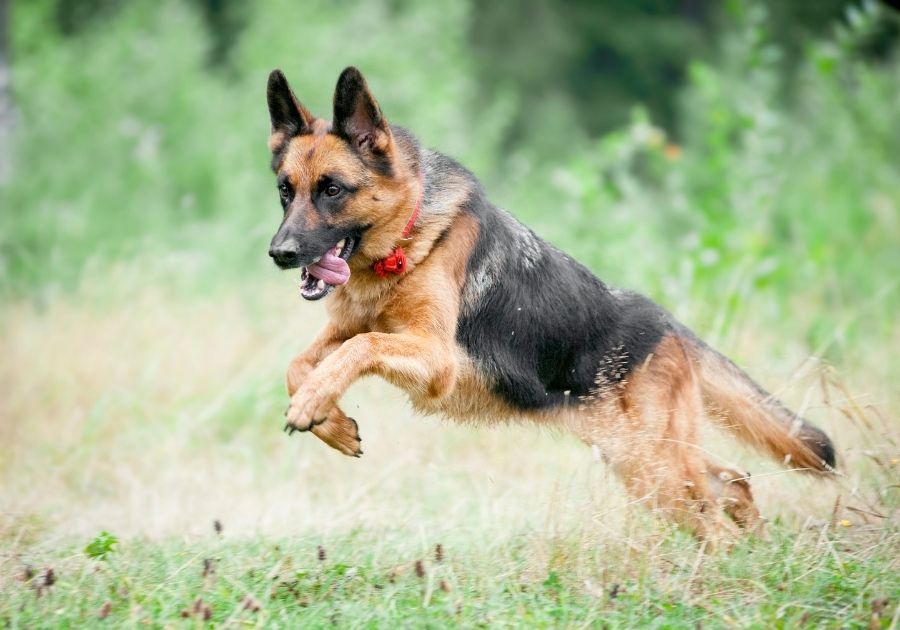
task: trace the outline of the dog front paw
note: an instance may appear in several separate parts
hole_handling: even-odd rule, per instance
[[[357,422],[353,418],[346,416],[339,407],[334,406],[325,419],[309,424],[306,429],[299,428],[289,422],[285,426],[285,431],[290,435],[299,431],[308,431],[333,448],[346,455],[359,458],[363,453],[361,449],[361,439]],[[286,416],[290,410],[289,406]]]
[[[286,421],[285,430],[290,434],[296,431],[309,431],[313,426],[325,422],[336,403],[336,397],[328,392],[310,387],[303,387],[291,397],[291,401],[286,413]]]
[[[361,447],[361,440],[357,422],[352,418],[347,416],[339,409],[335,407],[333,411],[324,422],[312,426],[310,431],[329,446],[348,456],[359,457],[363,454]]]

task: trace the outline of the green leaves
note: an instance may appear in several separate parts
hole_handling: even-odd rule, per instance
[[[118,538],[114,535],[104,529],[85,547],[84,551],[90,558],[98,560],[105,560],[108,554],[112,553],[118,542]]]

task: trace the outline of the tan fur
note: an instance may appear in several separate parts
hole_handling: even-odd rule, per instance
[[[694,348],[705,406],[710,418],[748,444],[768,454],[785,465],[810,472],[830,472],[821,459],[801,439],[808,431],[800,417],[794,417],[775,400],[764,395],[753,387],[729,362]]]
[[[667,517],[688,527],[701,536],[715,538],[734,531],[734,527],[722,517],[722,508],[742,526],[755,525],[755,513],[748,485],[746,494],[733,489],[718,476],[726,469],[709,463],[699,445],[699,422],[702,416],[702,402],[698,380],[681,339],[670,335],[664,339],[645,362],[620,383],[599,382],[597,390],[569,420],[571,428],[586,443],[597,448],[622,480],[632,498],[664,513]],[[742,477],[735,472],[734,479]]]
[[[421,273],[385,279],[369,274],[354,274],[344,289],[336,294],[329,305],[332,322],[322,348],[331,348],[331,340],[343,338],[345,342],[321,358],[317,366],[293,395],[287,421],[299,429],[306,429],[316,420],[325,417],[349,385],[356,379],[366,375],[378,375],[407,391],[416,406],[430,407],[447,398],[455,390],[458,367],[454,335],[464,265],[477,233],[472,218],[462,215],[457,218],[442,242],[420,261],[413,256],[411,265],[422,264]]]
[[[293,396],[302,383],[322,359],[339,347],[345,339],[334,325],[329,324],[319,334],[309,347],[292,361],[287,373],[287,388],[289,396]],[[346,455],[359,457],[362,453],[357,423],[335,404],[323,420],[308,429],[327,444]]]
[[[296,190],[308,190],[323,174],[333,174],[359,189],[336,220],[372,226],[349,263],[352,272],[348,283],[336,290],[326,304],[331,321],[310,346],[290,364],[287,379],[290,402],[286,420],[291,428],[312,433],[345,455],[361,454],[357,425],[338,406],[339,399],[356,379],[376,374],[407,392],[416,409],[460,420],[493,422],[520,419],[572,429],[583,441],[599,448],[634,497],[704,536],[715,537],[735,529],[726,514],[742,527],[755,527],[758,516],[745,475],[708,462],[697,444],[703,407],[699,376],[681,338],[667,336],[647,359],[621,383],[598,382],[594,394],[557,410],[519,413],[499,397],[455,337],[468,260],[478,237],[479,222],[459,209],[469,192],[465,179],[433,196],[406,240],[402,232],[422,191],[417,168],[403,161],[386,125],[375,140],[378,151],[393,157],[394,177],[382,176],[371,170],[346,142],[328,133],[331,126],[319,120],[307,121],[312,131],[286,140],[274,135],[269,144],[284,149],[277,170],[288,176]],[[400,244],[408,255],[405,274],[378,278],[370,267]],[[312,212],[311,207],[292,210]]]
[[[749,473],[742,473],[707,461],[706,470],[710,488],[717,498],[719,504],[725,512],[729,516],[741,527],[751,531],[759,530],[762,524],[762,520],[753,500],[753,496],[749,482]]]
[[[332,322],[303,354],[294,359],[288,372],[288,390],[292,400],[287,422],[299,430],[309,430],[345,454],[359,455],[359,439],[355,423],[334,404],[352,380],[366,374],[379,374],[403,387],[410,387],[418,394],[414,399],[423,406],[452,390],[457,367],[452,358],[456,342],[443,331],[454,331],[460,290],[465,272],[465,263],[478,232],[473,219],[448,213],[434,213],[417,222],[408,239],[402,242],[400,236],[421,193],[419,178],[407,166],[404,177],[388,178],[369,172],[343,141],[329,134],[330,124],[319,119],[307,121],[313,132],[291,138],[276,171],[287,174],[294,189],[307,190],[324,174],[334,175],[360,189],[341,214],[344,221],[371,223],[362,247],[351,260],[351,280],[328,302]],[[426,259],[437,275],[406,275],[402,278],[378,278],[371,269],[372,262],[384,256],[400,243],[406,251],[408,272]],[[438,353],[447,359],[445,363],[417,370],[413,359]],[[433,244],[455,219],[455,223],[439,251],[431,252]],[[381,139],[381,149],[390,154],[397,152],[389,132]],[[466,190],[461,186],[458,197],[434,202],[459,205]],[[303,208],[309,226],[318,219],[312,207]],[[339,367],[349,356],[358,370],[352,372]],[[278,147],[284,139],[276,131],[270,140],[270,147]],[[308,403],[301,409],[297,403],[305,399]],[[330,356],[340,347],[341,353],[335,357]]]

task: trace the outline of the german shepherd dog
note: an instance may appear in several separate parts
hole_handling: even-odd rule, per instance
[[[756,526],[759,519],[746,474],[710,461],[698,444],[700,420],[704,413],[738,438],[796,469],[829,473],[835,466],[835,449],[827,436],[769,395],[737,366],[704,343],[664,309],[638,293],[612,288],[489,201],[475,176],[451,158],[421,146],[408,131],[388,123],[360,71],[350,66],[339,76],[334,95],[332,121],[316,118],[298,101],[280,70],[271,72],[266,92],[272,128],[269,144],[284,216],[268,252],[280,269],[300,268],[300,293],[307,301],[328,298],[329,323],[288,368],[287,432],[308,431],[345,455],[361,455],[358,426],[337,404],[349,385],[365,375],[378,375],[406,392],[416,410],[463,421],[523,419],[567,428],[602,455],[636,501],[642,501],[702,536]]]

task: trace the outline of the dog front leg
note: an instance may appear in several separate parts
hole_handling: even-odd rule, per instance
[[[287,416],[288,424],[298,430],[307,430],[330,418],[341,395],[358,378],[368,375],[378,375],[417,397],[441,398],[453,390],[456,371],[454,355],[447,343],[436,337],[409,333],[396,334],[371,332],[354,336],[321,361],[293,395]]]
[[[289,396],[293,396],[298,389],[323,358],[335,351],[345,339],[332,324],[328,324],[307,349],[293,360],[289,366],[286,379]],[[308,428],[311,433],[333,448],[346,455],[358,457],[362,454],[358,425],[354,419],[348,416],[338,407],[334,406],[323,421]],[[285,426],[291,434],[296,429],[289,424]]]

